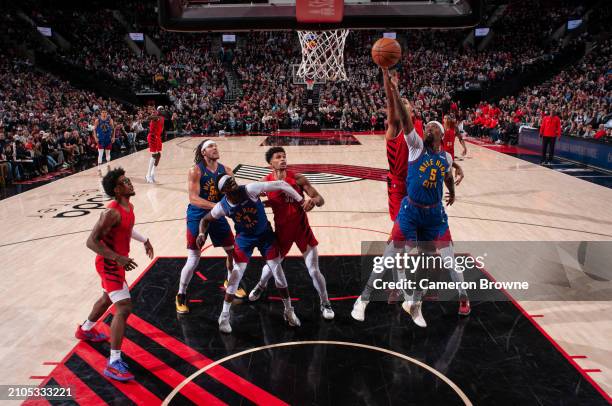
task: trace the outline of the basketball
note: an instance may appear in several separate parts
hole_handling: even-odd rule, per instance
[[[375,42],[372,48],[371,53],[373,59],[376,64],[381,67],[387,68],[392,66],[398,63],[401,57],[401,47],[399,43],[394,39],[388,38],[381,38]]]

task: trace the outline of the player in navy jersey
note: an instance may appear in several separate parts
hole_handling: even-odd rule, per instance
[[[242,186],[238,186],[233,177],[224,174],[218,181],[218,190],[225,195],[200,222],[200,233],[197,239],[199,248],[203,245],[205,239],[204,235],[213,222],[226,216],[233,220],[236,233],[234,248],[234,264],[226,291],[222,311],[218,320],[220,332],[231,333],[232,329],[230,323],[230,310],[235,294],[254,249],[257,248],[266,261],[266,264],[271,270],[284,305],[284,318],[290,326],[299,326],[300,322],[291,305],[287,283],[281,264],[282,260],[274,232],[266,216],[264,206],[259,197],[264,192],[282,191],[289,197],[294,199],[297,203],[304,204],[304,198],[285,181],[263,182],[257,182]]]
[[[415,130],[409,110],[410,105],[402,102],[397,87],[397,78],[390,79],[388,70],[383,69],[385,85],[390,104],[388,108],[397,112],[397,124],[401,126],[408,149],[408,170],[405,182],[406,195],[402,200],[394,225],[390,239],[392,243],[385,250],[384,256],[394,256],[397,252],[401,252],[406,244],[410,249],[419,243],[419,249],[427,253],[435,253],[438,247],[443,258],[450,257],[454,259],[454,255],[447,217],[442,203],[444,183],[448,187],[447,205],[453,204],[455,195],[452,168],[453,161],[451,155],[442,150],[444,128],[440,123],[434,121],[427,123],[424,133],[424,140],[419,137]],[[405,300],[402,306],[412,317],[416,324],[422,327],[427,326],[421,311],[423,291],[416,290],[413,296],[405,295]],[[351,314],[355,319],[363,321],[371,287],[371,280],[355,303]],[[460,290],[460,314],[467,315],[470,311],[469,304],[465,290]],[[452,268],[448,268],[453,281],[463,281],[463,275]],[[449,261],[442,261],[446,264],[455,262]],[[369,279],[377,277],[374,273]],[[401,133],[394,130],[395,135]]]
[[[111,149],[114,142],[114,123],[106,110],[102,110],[99,118],[96,119],[94,123],[94,129],[98,144],[98,158],[97,162],[98,166],[98,173],[101,177],[101,168],[104,154],[106,157],[106,162],[109,170],[110,156]]]
[[[188,255],[187,260],[181,272],[179,290],[175,301],[176,311],[181,314],[189,313],[186,295],[188,286],[199,263],[200,257],[200,250],[196,244],[196,240],[199,233],[199,222],[221,199],[221,195],[216,187],[218,179],[225,174],[233,175],[231,169],[218,162],[220,156],[216,142],[212,140],[204,140],[197,147],[195,151],[194,166],[189,170],[188,181],[189,203],[186,214],[187,229],[186,234]],[[223,247],[227,254],[226,262],[228,274],[225,284],[226,288],[233,265],[232,259],[234,242],[234,237],[227,220],[223,218],[213,223],[209,228],[206,236],[210,238],[214,247]],[[236,296],[240,298],[246,297],[245,289],[238,289]]]

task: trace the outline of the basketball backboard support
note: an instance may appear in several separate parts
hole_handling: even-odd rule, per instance
[[[389,1],[363,0],[255,0],[251,1],[239,0],[159,0],[159,19],[161,27],[170,31],[212,32],[217,31],[227,31],[231,32],[261,30],[271,31],[284,30],[326,30],[344,28],[361,29],[454,28],[475,26],[480,20],[483,0],[415,0],[411,1],[393,0]]]

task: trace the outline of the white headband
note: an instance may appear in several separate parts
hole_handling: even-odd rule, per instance
[[[438,126],[442,133],[443,136],[445,132],[443,126],[439,121],[431,120],[433,121],[429,121],[426,125],[427,126],[430,124],[436,124],[434,125]]]
[[[223,188],[226,182],[231,178],[229,175],[225,174],[219,179],[218,184],[218,189],[220,192]]]
[[[212,140],[207,140],[202,146],[201,150],[202,152],[209,146],[213,144],[216,144],[216,142]]]

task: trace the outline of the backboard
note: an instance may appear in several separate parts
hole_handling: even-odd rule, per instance
[[[393,0],[388,1],[366,0],[255,0],[251,1],[239,0],[158,0],[160,24],[165,30],[201,32],[213,31],[292,30],[326,30],[342,28],[359,29],[387,29],[426,28],[431,27],[440,28],[469,27],[477,25],[481,16],[482,0],[415,0],[411,1]]]

